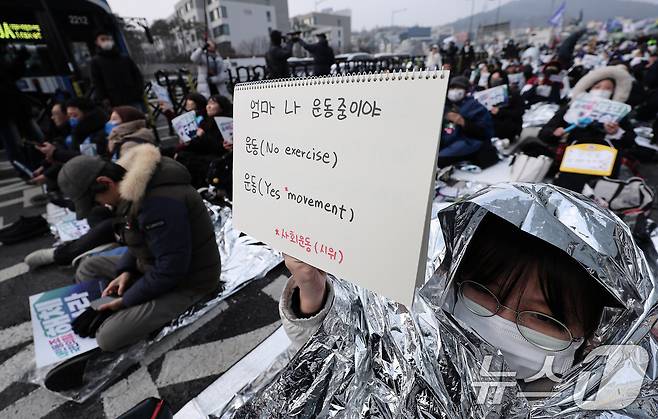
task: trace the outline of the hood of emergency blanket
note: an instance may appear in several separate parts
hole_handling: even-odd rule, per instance
[[[246,387],[240,400],[250,399],[236,413],[229,408],[223,417],[249,415],[256,417],[337,417],[346,418],[383,417],[387,418],[412,417],[451,418],[460,417],[580,417],[592,413],[581,409],[575,399],[584,400],[596,393],[605,364],[605,356],[575,365],[541,402],[529,402],[514,379],[492,378],[490,371],[506,371],[502,354],[442,309],[450,295],[451,283],[470,240],[487,213],[493,213],[528,233],[562,249],[582,265],[619,303],[619,307],[606,309],[595,335],[595,346],[615,344],[637,344],[648,352],[650,360],[639,397],[614,413],[636,417],[658,415],[658,367],[654,361],[658,345],[650,330],[658,315],[655,275],[658,258],[654,249],[648,260],[633,240],[629,228],[613,214],[581,196],[553,185],[516,183],[492,186],[441,211],[431,225],[425,284],[417,293],[411,314],[399,305],[344,281],[334,279],[335,299],[332,308],[320,329],[297,353],[283,370],[263,388]],[[588,373],[593,377],[583,391],[575,395],[577,378]],[[484,382],[505,381],[509,384],[480,392]],[[634,369],[631,362],[617,367]]]

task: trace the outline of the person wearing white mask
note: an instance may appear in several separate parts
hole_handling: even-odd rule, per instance
[[[123,105],[132,106],[144,112],[145,108],[143,96],[144,92],[144,83],[142,75],[136,64],[129,56],[121,54],[117,48],[112,33],[106,30],[101,30],[96,33],[95,42],[97,51],[90,63],[90,72],[93,89],[93,96],[96,101],[102,103],[107,111],[114,107]]]
[[[568,135],[567,143],[571,144],[580,143],[591,143],[612,146],[618,150],[614,168],[610,177],[615,178],[618,172],[624,150],[634,146],[634,133],[627,116],[618,122],[612,121],[603,123],[596,121],[582,126],[572,127],[567,132],[567,128],[572,125],[564,119],[574,99],[586,93],[597,98],[625,103],[629,98],[633,83],[633,79],[623,65],[602,67],[591,71],[579,80],[572,90],[572,101],[561,107],[551,120],[547,122],[538,135],[539,139],[552,146],[556,145]],[[578,192],[582,191],[586,183],[598,179],[597,176],[568,173],[559,173],[555,179],[556,184]]]
[[[427,70],[433,70],[442,69],[443,66],[441,53],[438,44],[433,44],[431,49],[427,56],[425,65]]]
[[[494,125],[489,111],[468,93],[470,86],[468,79],[461,75],[450,80],[445,107],[443,130],[441,134],[440,150],[438,161],[438,166],[443,167],[464,161],[470,162],[483,168],[491,165],[499,160],[490,140],[494,135]]]
[[[593,348],[595,334],[605,307],[622,307],[616,296],[595,279],[594,268],[582,264],[577,253],[570,255],[554,243],[575,243],[575,233],[567,228],[564,216],[537,203],[532,215],[526,215],[527,226],[522,222],[529,197],[550,195],[555,205],[572,198],[574,208],[586,205],[576,197],[566,197],[561,193],[537,192],[548,185],[501,185],[483,190],[476,195],[442,211],[438,215],[446,248],[443,261],[421,293],[424,299],[432,302],[432,311],[421,312],[420,316],[430,319],[432,314],[439,317],[448,312],[463,329],[473,332],[487,345],[499,350],[521,389],[525,391],[546,391],[560,382],[567,372],[580,363],[586,350]],[[331,311],[336,310],[347,320],[368,318],[355,316],[343,303],[345,290],[340,281],[309,265],[286,255],[285,262],[292,275],[283,292],[279,305],[283,326],[296,349],[308,341],[317,329],[325,342],[333,340],[327,334],[331,327],[322,328],[324,319],[334,322]],[[421,333],[437,334],[441,345],[420,346],[428,357],[444,364],[445,349],[454,338],[464,343],[466,353],[470,334],[460,335],[447,327],[436,327],[431,319]],[[591,217],[595,231],[606,216],[604,210],[588,204],[587,209],[566,221]],[[462,376],[462,387],[456,390],[466,399],[470,391],[461,368],[455,367],[450,373]],[[396,385],[388,395],[396,394],[405,402],[403,385]],[[395,367],[400,380],[413,375],[403,367]],[[364,362],[355,366],[357,377],[369,363]],[[306,345],[300,352],[306,356],[312,347]],[[385,317],[381,322],[385,329],[389,324]],[[473,374],[478,367],[474,364],[471,368]],[[467,361],[453,360],[458,365]],[[373,343],[365,342],[366,348]]]

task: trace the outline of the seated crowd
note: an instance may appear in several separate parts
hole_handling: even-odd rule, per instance
[[[116,351],[145,338],[196,303],[217,293],[221,266],[214,228],[198,189],[214,185],[231,199],[232,143],[223,139],[214,117],[233,117],[233,105],[226,96],[192,93],[185,97],[183,112],[194,112],[199,126],[192,138],[169,149],[160,148],[143,112],[133,106],[115,106],[109,113],[89,99],[77,98],[51,106],[51,126],[43,141],[34,146],[44,156],[32,181],[46,185],[52,202],[69,208],[88,221],[91,229],[77,240],[49,249],[41,249],[25,257],[31,268],[53,263],[69,266],[75,258],[93,250],[99,253],[82,260],[76,270],[75,281],[101,281],[104,296],[116,297],[96,309],[87,310],[74,321],[74,330],[81,336],[95,337],[102,351]],[[501,151],[491,139],[505,139],[530,154],[544,154],[558,161],[565,145],[588,143],[608,145],[618,150],[612,177],[622,176],[622,165],[633,158],[635,126],[654,123],[658,106],[658,54],[640,45],[598,45],[610,60],[591,70],[578,63],[585,50],[574,45],[567,63],[558,53],[544,64],[513,57],[503,60],[493,57],[470,66],[461,74],[451,74],[444,112],[438,163],[439,167],[468,163],[484,169],[501,161]],[[562,350],[560,374],[580,359],[580,355],[592,337],[605,306],[620,306],[614,295],[598,284],[577,260],[568,259],[563,272],[555,271],[555,263],[566,255],[544,239],[519,230],[493,212],[482,219],[475,239],[481,246],[467,250],[451,285],[455,299],[449,310],[458,319],[473,328],[512,360],[531,350],[542,354]],[[289,257],[285,260],[295,279],[290,280],[280,305],[284,323],[295,344],[301,345],[315,332],[334,304],[336,285],[325,273]],[[586,92],[595,97],[632,104],[633,111],[618,122],[570,124],[564,118],[575,98]],[[540,296],[528,310],[552,313],[537,327],[532,327],[534,340],[517,334],[519,320],[509,313],[499,316],[480,314],[493,305],[497,312],[518,301],[525,292]],[[524,148],[523,115],[533,107],[544,102],[560,106],[556,113],[534,136],[533,146]],[[578,192],[598,176],[552,171],[550,182]],[[506,100],[488,107],[479,102],[476,93],[500,87],[507,88]],[[51,390],[63,390],[81,384],[56,371],[45,380]],[[507,331],[524,346],[511,345],[499,336],[487,335],[492,325]],[[645,51],[637,63],[622,59],[635,47]],[[542,366],[534,363],[522,366],[530,377]],[[550,280],[558,284],[549,296],[544,292]],[[506,260],[504,252],[519,254],[519,261]],[[559,349],[546,349],[540,345],[547,340]],[[169,120],[177,116],[170,108],[163,112]],[[482,272],[479,267],[490,260],[490,272]],[[560,298],[570,302],[565,306],[555,301]],[[71,362],[86,362],[86,357]],[[585,295],[598,297],[588,301]]]

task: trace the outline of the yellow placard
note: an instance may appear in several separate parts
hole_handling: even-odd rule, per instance
[[[560,168],[560,172],[573,173],[600,176],[609,176],[612,174],[618,150],[613,147],[597,144],[586,143],[574,145],[567,147],[564,154]]]

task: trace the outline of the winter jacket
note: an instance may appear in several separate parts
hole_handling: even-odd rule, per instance
[[[97,101],[109,100],[112,107],[124,105],[130,105],[143,101],[143,95],[144,83],[142,75],[138,67],[130,57],[122,55],[115,49],[108,51],[100,50],[92,59],[90,64],[91,78],[94,89],[94,96]]]
[[[207,98],[214,94],[219,94],[226,97],[231,97],[227,87],[229,79],[229,74],[223,59],[218,53],[211,53],[200,48],[196,48],[192,53],[190,58],[192,62],[197,65],[197,91]],[[214,85],[217,93],[213,93],[210,84]]]
[[[205,132],[200,136],[196,136],[189,141],[182,150],[205,155],[210,155],[218,157],[224,155],[226,151],[223,146],[223,137],[213,117],[209,117],[205,116],[199,127]]]
[[[117,163],[127,170],[119,188],[122,201],[116,210],[115,229],[128,250],[117,265],[117,274],[130,271],[136,279],[123,296],[123,302],[128,308],[154,299],[161,295],[183,289],[198,291],[200,298],[216,290],[218,286],[220,273],[220,259],[212,222],[201,197],[190,184],[190,175],[183,166],[171,159],[161,156],[157,148],[147,143],[131,148]]]
[[[494,134],[494,125],[490,114],[488,110],[471,96],[467,96],[460,104],[453,104],[448,100],[445,108],[446,112],[450,111],[452,107],[456,105],[458,113],[464,118],[465,122],[464,127],[456,125],[452,128],[444,128],[441,138],[440,149],[440,155],[444,157],[451,157],[466,156],[477,152],[485,145],[490,146],[490,141]]]
[[[65,141],[63,146],[57,146],[53,154],[53,159],[55,162],[64,163],[76,156],[81,154],[81,144],[95,144],[96,154],[100,156],[107,156],[107,140],[105,132],[105,124],[109,118],[101,109],[97,108],[86,112],[84,116],[72,130],[70,137],[66,137]]]
[[[498,113],[492,116],[494,127],[495,136],[499,138],[507,138],[512,140],[522,132],[522,118],[524,111],[523,103],[519,95],[515,91],[510,89],[509,100],[507,104],[498,108]]]
[[[287,59],[292,56],[292,44],[289,43],[284,46],[278,45],[271,45],[270,48],[265,57],[268,74],[269,79],[287,78],[290,77],[290,71]]]
[[[155,137],[152,130],[146,127],[145,120],[136,120],[125,123],[119,125],[113,129],[108,138],[110,144],[112,148],[111,157],[113,160],[117,160],[131,148],[137,145],[146,143],[155,144]]]
[[[647,320],[658,312],[657,286],[653,274],[658,269],[652,244],[647,258],[634,241],[628,228],[614,214],[562,189],[542,184],[500,184],[486,189],[441,211],[436,219],[432,220],[425,282],[416,292],[413,309],[409,311],[390,301],[342,280],[329,278],[326,302],[319,313],[310,317],[299,316],[295,303],[297,290],[291,277],[278,303],[283,326],[293,343],[294,354],[287,365],[255,380],[234,397],[240,410],[227,409],[219,417],[361,417],[366,416],[394,418],[437,417],[516,418],[581,417],[593,412],[580,409],[573,394],[586,376],[592,389],[579,396],[581,401],[590,399],[600,388],[609,384],[601,380],[601,373],[613,366],[604,362],[576,362],[557,386],[545,389],[554,396],[532,404],[522,392],[521,383],[508,376],[498,381],[507,385],[494,387],[503,397],[494,398],[489,386],[483,400],[477,401],[482,388],[478,382],[493,382],[491,373],[509,372],[500,353],[468,326],[451,315],[454,277],[481,219],[487,214],[498,216],[530,235],[565,250],[564,257],[575,259],[621,306],[610,316],[604,315],[591,349],[603,345],[638,345],[647,351],[650,359],[655,359],[657,338],[651,334],[652,322]],[[606,388],[607,406],[626,405],[618,411],[597,411],[597,415],[643,417],[655,404],[655,398],[641,396],[624,404],[624,393],[615,391],[614,382],[633,374],[636,363],[627,361],[614,372],[612,388]],[[653,394],[656,371],[650,366],[644,379],[640,371],[641,394]]]
[[[313,75],[318,76],[329,75],[331,72],[331,67],[335,62],[334,52],[326,40],[321,40],[317,43],[313,44],[309,44],[300,39],[299,41],[300,45],[312,55],[314,59],[314,66]]]

